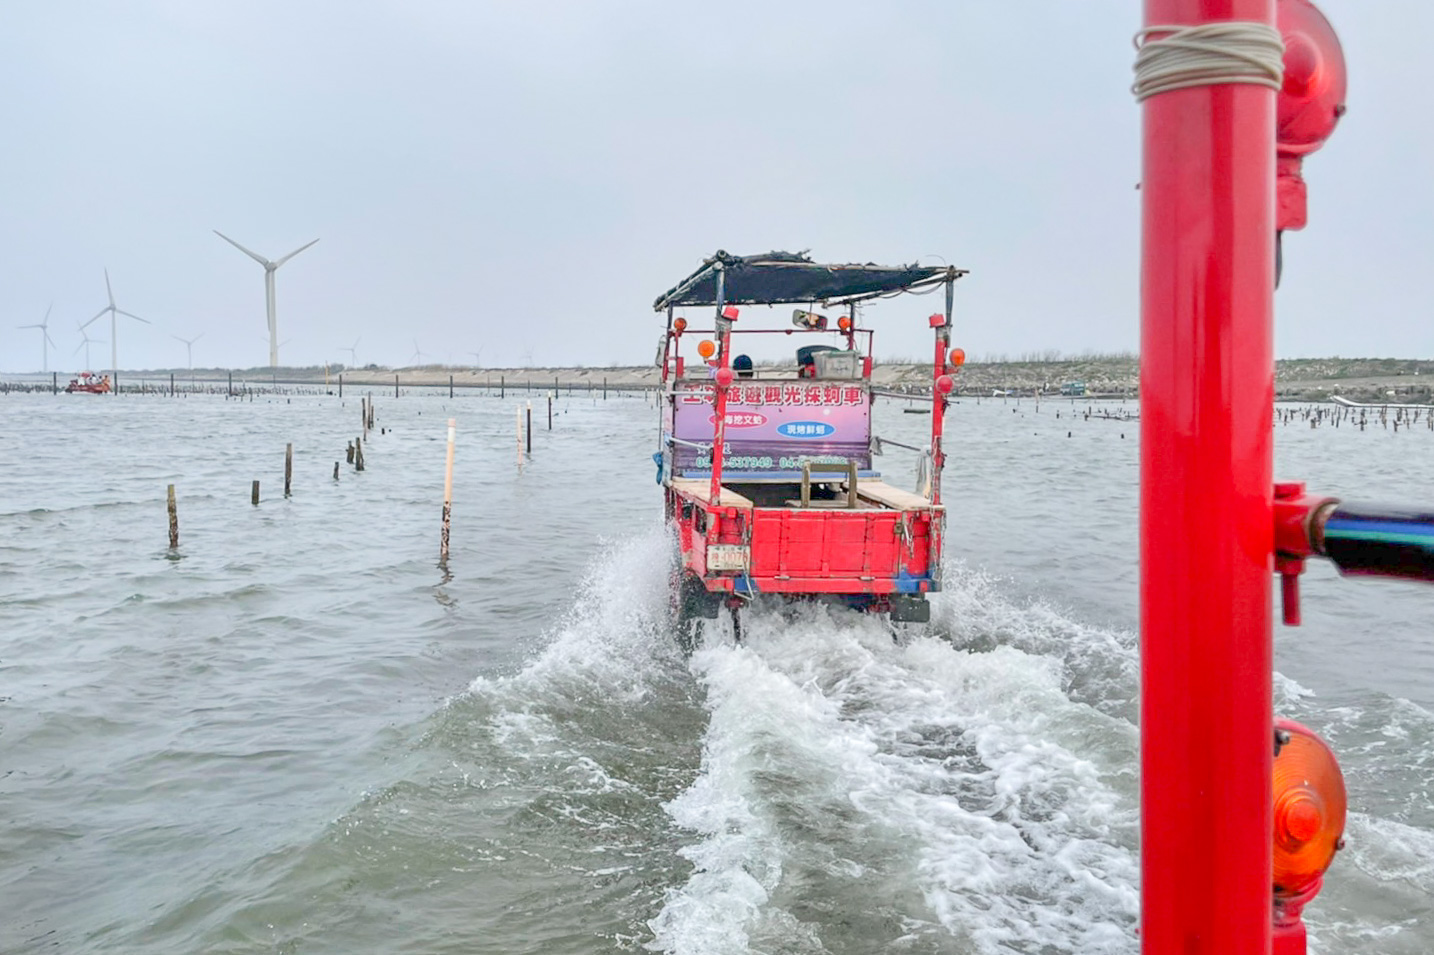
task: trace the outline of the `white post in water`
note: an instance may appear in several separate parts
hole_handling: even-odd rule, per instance
[[[442,518],[440,553],[440,561],[446,564],[449,552],[452,485],[456,430],[456,419],[450,417],[447,428],[447,444],[443,511]]]

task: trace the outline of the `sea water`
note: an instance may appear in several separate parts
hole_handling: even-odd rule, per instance
[[[653,470],[657,411],[641,396],[559,396],[549,432],[543,392],[534,392],[533,454],[519,468],[516,416],[530,396],[380,394],[361,474],[345,463],[344,446],[362,432],[356,396],[3,397],[0,413],[0,952],[686,952],[1134,953],[1138,947],[1137,421],[1085,417],[1086,408],[1136,414],[1136,405],[962,399],[949,417],[947,579],[929,627],[902,627],[821,607],[753,606],[739,646],[720,625],[690,659],[677,652],[667,622],[668,539]],[[1408,583],[1345,580],[1317,562],[1303,578],[1305,626],[1276,631],[1276,710],[1325,734],[1342,759],[1350,794],[1348,842],[1307,914],[1313,952],[1422,953],[1434,947],[1434,590]],[[1303,420],[1276,429],[1278,472],[1330,493],[1393,501],[1430,501],[1434,431],[1310,427]],[[458,418],[451,559],[437,563],[447,417]],[[884,400],[876,409],[877,433],[918,445],[931,421]],[[892,484],[912,486],[915,456],[894,449],[876,460]],[[166,484],[177,485],[181,545],[167,549]],[[284,445],[294,443],[293,495],[282,496]]]

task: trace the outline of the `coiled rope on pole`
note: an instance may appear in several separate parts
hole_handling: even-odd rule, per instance
[[[1284,44],[1278,30],[1267,24],[1254,21],[1225,21],[1194,26],[1163,25],[1145,28],[1135,35],[1134,43],[1137,53],[1132,91],[1139,102],[1157,94],[1199,86],[1231,83],[1260,85],[1279,90],[1282,84]]]

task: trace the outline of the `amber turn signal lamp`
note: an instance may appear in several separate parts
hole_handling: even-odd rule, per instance
[[[1284,719],[1276,721],[1277,752],[1273,766],[1274,830],[1273,886],[1276,899],[1295,898],[1316,889],[1342,843],[1347,802],[1343,776],[1333,752],[1321,738],[1300,724]]]
[[[680,334],[686,330],[687,326],[687,320],[683,317],[677,317],[673,323],[673,328],[676,333]]]
[[[966,358],[964,350],[958,347],[950,349],[949,357],[949,361],[952,367],[959,368],[964,365]]]
[[[703,340],[697,345],[697,350],[700,356],[704,359],[710,359],[715,352],[715,344],[710,340]]]

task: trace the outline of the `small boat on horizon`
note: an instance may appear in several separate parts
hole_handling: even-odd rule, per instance
[[[89,371],[79,372],[78,378],[72,378],[65,389],[66,393],[108,394],[111,390],[110,377],[106,375],[101,376]]]

